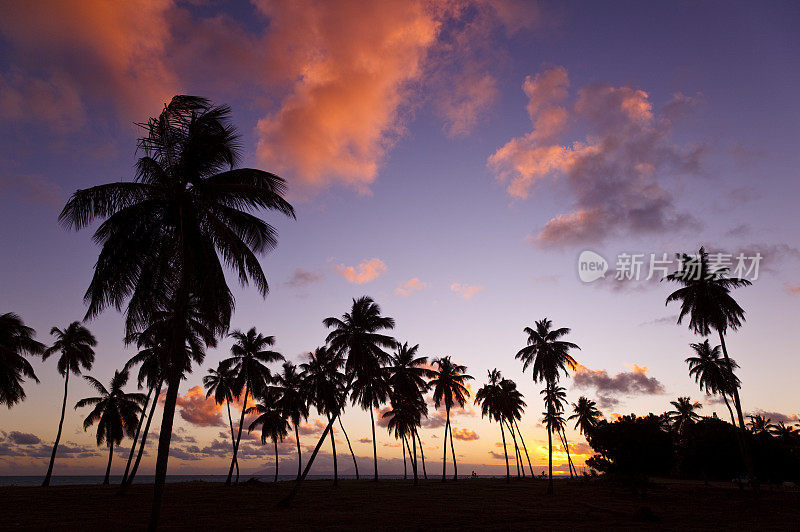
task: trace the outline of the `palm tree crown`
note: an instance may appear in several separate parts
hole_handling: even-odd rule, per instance
[[[26,326],[21,318],[13,313],[0,314],[0,404],[5,404],[8,408],[25,399],[26,395],[22,385],[24,376],[37,382],[39,382],[31,365],[24,356],[41,354],[46,347],[34,339],[35,331],[31,328]]]
[[[585,436],[589,437],[592,430],[598,424],[598,419],[603,415],[596,407],[596,402],[583,396],[578,399],[578,402],[572,404],[574,414],[568,417],[568,420],[576,419],[575,427]]]
[[[66,376],[67,372],[77,375],[81,374],[81,369],[91,370],[95,355],[93,347],[97,345],[95,337],[78,321],[70,323],[64,330],[54,326],[50,333],[56,337],[56,341],[42,353],[42,359],[45,360],[55,353],[61,353],[57,363],[57,368],[60,375]]]
[[[667,417],[677,432],[682,433],[702,417],[695,411],[703,407],[699,401],[692,402],[690,397],[680,397],[675,401],[669,403],[676,409],[667,413]]]
[[[471,394],[466,386],[467,380],[473,380],[472,376],[465,374],[467,367],[453,362],[450,356],[446,356],[440,358],[434,359],[433,364],[435,366],[433,377],[428,384],[433,388],[433,396],[434,406],[438,409],[442,403],[448,412],[456,405],[462,408]]]
[[[560,339],[570,333],[570,328],[552,329],[552,321],[546,318],[535,322],[535,328],[526,327],[524,331],[527,336],[527,346],[523,348],[516,354],[516,358],[523,361],[523,372],[532,365],[532,376],[534,381],[556,382],[561,372],[567,373],[567,368],[574,369],[576,362],[569,353],[569,349],[580,349],[577,345]]]
[[[739,367],[733,359],[725,359],[722,355],[720,346],[711,347],[708,338],[701,343],[690,343],[695,355],[686,359],[689,366],[689,374],[694,377],[700,388],[708,393],[715,394],[719,393],[730,395],[734,387],[739,388],[740,381],[733,371]]]

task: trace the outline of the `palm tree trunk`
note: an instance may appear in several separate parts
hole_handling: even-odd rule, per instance
[[[376,438],[375,423],[373,410],[373,406],[374,405],[370,404],[370,413],[372,433],[373,452],[374,460],[374,481],[378,481],[379,476],[378,475],[377,450]]]
[[[66,371],[65,378],[64,393],[60,420],[55,441],[53,447],[47,472],[44,480],[42,486],[49,486],[51,478],[58,446],[62,432],[64,418],[65,416],[65,410],[67,399],[68,383],[70,371],[69,366]]]
[[[419,445],[421,456],[423,472],[424,479],[426,480],[428,479],[426,469],[424,453],[423,446],[418,432],[415,428],[414,433],[419,443]]]
[[[335,436],[333,427],[331,426],[330,433],[330,438],[332,447],[332,451],[334,474],[334,479],[333,483],[334,487],[338,486],[338,465],[336,449],[335,442]],[[332,425],[335,420],[329,414],[328,418],[331,425]]]
[[[118,494],[120,495],[124,494],[132,483],[137,473],[143,454],[149,430],[160,395],[163,383],[163,378],[159,382],[147,421],[145,425],[136,459],[131,472],[127,479],[126,483],[120,487]]]
[[[448,412],[446,424],[444,430],[443,451],[444,449],[443,459],[442,482],[445,482],[446,478],[446,463],[447,443],[447,439],[449,423],[449,412]]]
[[[235,439],[234,426],[232,420],[231,410],[230,407],[230,403],[226,396],[226,403],[227,411],[229,419],[229,423],[231,431],[232,443],[232,447],[235,451],[236,443]],[[238,484],[239,476],[239,471],[238,460],[235,461],[236,473],[236,481]]]
[[[346,439],[347,444],[353,460],[355,469],[356,479],[359,480],[359,473],[357,461],[355,456],[348,436],[343,425],[342,421],[339,415],[338,419],[343,433]]]
[[[549,469],[548,482],[547,493],[548,495],[553,493],[552,463],[552,428],[549,422],[547,427],[548,439],[548,457]],[[552,415],[552,405],[548,405],[548,414],[550,419]],[[548,383],[548,387],[551,385]]]
[[[573,475],[574,466],[572,462],[565,434],[562,429],[559,433],[561,439],[568,458],[568,465],[570,474],[570,478],[574,478]],[[575,476],[577,476],[577,472],[575,469]]]
[[[409,448],[409,454],[411,463],[414,477],[414,485],[418,485],[419,482],[418,479],[417,458],[416,453],[416,439],[414,439],[412,433],[413,451]],[[406,439],[406,444],[408,447],[408,439]]]
[[[171,376],[169,380],[160,429],[154,481],[154,495],[150,521],[148,525],[148,530],[153,532],[157,529],[165,484],[168,462],[170,445],[180,380],[180,376]]]
[[[103,485],[110,485],[110,473],[113,455],[113,451],[114,445],[112,441],[109,446],[109,456],[107,466],[103,483]]]
[[[509,430],[514,444],[517,474],[518,478],[520,478],[520,470],[521,456],[519,452],[518,446],[515,435],[509,423]],[[501,431],[502,429],[503,422],[501,419]]]
[[[142,411],[131,446],[125,470],[121,482],[121,486],[126,483],[136,448],[136,446],[144,420],[146,416],[146,408],[149,403],[152,393],[155,387],[153,384],[149,390],[146,399],[146,401],[142,407]]]
[[[755,472],[750,452],[747,437],[744,435],[745,425],[737,386],[733,386],[732,393],[739,423],[739,430],[737,432],[740,446],[748,476],[754,482],[756,481]],[[725,360],[730,366],[730,362],[722,330],[718,330],[718,332]]]
[[[530,460],[524,440],[523,436],[516,421],[514,421],[514,423],[516,427],[517,432],[520,436],[520,439],[522,443],[526,456],[529,466],[531,476],[533,477],[535,476],[532,467]]]
[[[405,438],[401,436],[401,445],[403,452],[404,475],[404,480],[407,480],[407,470],[406,451],[406,447]]]
[[[239,426],[238,431],[238,435],[234,444],[233,455],[227,478],[225,484],[227,487],[231,484],[234,468],[237,461],[238,450],[240,443],[246,408],[250,386],[249,381],[245,387],[245,391]]]
[[[736,423],[734,415],[733,410],[732,410],[726,395],[723,391],[721,394],[728,410],[731,418],[732,425],[736,428]]]
[[[508,456],[507,452],[505,436],[502,421],[500,423],[501,429],[501,433],[504,451],[506,467],[507,479],[507,483],[510,483],[510,470]]]
[[[454,475],[453,480],[456,481],[458,480],[457,469],[457,461],[454,449],[454,445],[452,431],[452,426],[449,422],[449,410],[448,412],[448,424],[450,432],[451,458],[452,456],[454,471]]]
[[[301,449],[299,439],[299,434],[298,423],[296,423],[294,429],[295,427],[296,438],[298,462],[298,467],[297,480],[299,480],[301,476],[302,471],[301,470]]]
[[[278,479],[279,458],[278,454],[278,450],[277,439],[274,439],[275,463],[275,471],[274,482],[277,483]]]

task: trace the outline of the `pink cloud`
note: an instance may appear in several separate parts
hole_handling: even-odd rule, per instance
[[[423,289],[429,285],[421,281],[415,277],[406,282],[399,285],[395,290],[395,294],[403,296],[407,296],[415,292]]]
[[[377,258],[374,258],[363,261],[355,267],[342,264],[333,266],[337,272],[348,281],[355,284],[363,284],[375,280],[386,272],[387,268],[384,262]]]
[[[185,395],[179,395],[177,399],[177,405],[180,410],[180,414],[181,418],[190,423],[197,426],[206,427],[220,426],[224,424],[222,420],[221,413],[222,407],[216,403],[212,397],[206,398],[205,393],[202,387],[198,385],[189,389]]]
[[[452,427],[452,437],[457,440],[466,441],[474,441],[479,439],[479,435],[475,431],[467,429],[460,429],[456,427]]]
[[[484,290],[484,287],[479,285],[471,285],[453,282],[450,287],[450,289],[453,292],[457,294],[462,298],[467,300],[471,298]]]

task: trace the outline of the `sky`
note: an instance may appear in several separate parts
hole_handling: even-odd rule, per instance
[[[540,390],[513,355],[526,343],[522,329],[545,317],[571,330],[579,368],[562,382],[572,403],[582,394],[597,401],[604,415],[661,413],[680,395],[703,402],[702,414],[728,418],[724,405],[705,395],[688,376],[689,343],[701,340],[676,321],[677,307],[664,305],[672,287],[648,278],[651,259],[706,247],[752,266],[760,255],[753,286],[735,292],[748,321],[726,341],[740,368],[744,412],[767,412],[773,421],[798,422],[800,247],[798,228],[800,108],[795,90],[800,84],[800,5],[790,2],[533,2],[474,0],[369,2],[162,0],[131,2],[43,1],[0,4],[0,312],[17,312],[45,344],[52,341],[48,330],[84,318],[84,296],[98,252],[89,230],[70,232],[57,225],[58,213],[74,190],[112,181],[133,179],[139,123],[157,115],[174,94],[200,95],[229,106],[241,136],[242,165],[273,171],[287,180],[297,220],[263,214],[279,230],[279,247],[260,261],[272,287],[266,299],[229,276],[237,301],[231,326],[277,336],[276,349],[297,364],[327,336],[321,319],[346,313],[353,297],[371,295],[398,324],[393,334],[431,358],[449,355],[469,368],[474,392],[494,367],[518,383],[528,405],[520,426],[536,472],[544,470],[547,456]],[[0,475],[42,475],[57,427],[63,384],[53,361],[32,360],[40,384],[26,383],[27,401],[0,413]],[[225,474],[230,446],[225,414],[199,388],[206,370],[228,356],[231,341],[224,338],[182,384],[170,463],[170,474]],[[471,403],[453,415],[460,473],[498,474],[505,471],[499,431]],[[73,378],[55,475],[102,474],[107,454],[82,427],[84,412],[70,407],[92,392],[85,382]],[[123,344],[123,315],[110,309],[86,324],[99,340],[91,375],[106,383],[135,351]],[[368,414],[350,407],[342,418],[363,472],[372,456]],[[272,449],[253,432],[239,451],[243,474],[272,472]],[[444,428],[440,412],[432,410],[421,434],[429,467],[437,470]],[[381,425],[376,432],[381,473],[402,472],[402,450]],[[607,261],[606,277],[584,282],[578,259],[588,249]],[[316,442],[323,417],[313,412],[300,437],[304,456]],[[566,435],[578,466],[589,457],[589,447],[571,425]],[[292,436],[280,445],[282,472],[297,468]],[[336,430],[341,472],[353,471],[343,438]],[[311,473],[330,472],[332,459],[327,444]],[[644,260],[640,279],[623,266],[634,255]],[[556,471],[566,472],[566,457],[559,445],[555,454]],[[123,441],[112,470],[121,474],[127,443]],[[142,472],[153,468],[155,448],[149,445]]]

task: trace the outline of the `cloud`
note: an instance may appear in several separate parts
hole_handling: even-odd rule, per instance
[[[302,424],[298,428],[298,432],[303,435],[319,434],[323,432],[327,425],[318,419],[314,419],[310,421]]]
[[[467,300],[471,298],[484,290],[484,286],[476,285],[469,285],[455,282],[451,284],[450,289],[453,292],[457,294],[462,298]]]
[[[611,408],[619,403],[618,396],[651,395],[666,393],[663,384],[654,377],[647,376],[648,368],[633,364],[631,371],[617,373],[611,377],[606,370],[597,370],[588,368],[579,364],[573,376],[573,385],[577,388],[594,388],[598,396],[598,403],[601,408]]]
[[[419,291],[427,287],[428,284],[419,280],[419,279],[415,277],[404,283],[401,283],[395,290],[395,294],[402,296],[407,296],[417,291]]]
[[[796,285],[788,284],[787,283],[786,290],[789,294],[797,295],[800,294],[800,284],[794,284]]]
[[[391,407],[387,405],[379,408],[376,411],[376,425],[380,427],[386,428],[388,427],[388,423],[390,419],[383,416],[390,411],[391,411]],[[424,419],[423,421],[423,427],[424,425]]]
[[[55,209],[61,209],[65,202],[66,196],[62,188],[57,184],[38,175],[17,175],[13,177],[0,175],[0,195],[8,192],[14,194],[31,203],[45,205]]]
[[[745,417],[757,415],[770,419],[772,423],[781,423],[792,424],[800,421],[798,414],[787,414],[771,411],[766,411],[762,409],[755,409],[753,412],[744,413]]]
[[[658,318],[653,319],[645,322],[640,323],[639,326],[662,325],[673,325],[677,324],[678,315],[676,314],[674,315],[666,316]]]
[[[474,431],[467,429],[460,429],[456,427],[452,427],[452,437],[457,440],[466,441],[474,441],[479,439],[479,435]]]
[[[344,264],[334,265],[335,270],[349,282],[356,284],[363,284],[374,280],[382,275],[386,272],[387,268],[384,262],[377,258],[373,258],[364,260],[355,267],[351,266],[345,266]]]
[[[206,398],[205,393],[202,387],[198,385],[189,389],[185,395],[179,395],[177,399],[177,405],[180,409],[180,414],[181,418],[190,423],[197,426],[205,427],[224,426],[221,414],[222,407],[216,403],[212,397]]]
[[[14,444],[21,445],[32,445],[41,443],[41,439],[37,436],[35,434],[19,432],[20,431],[11,431],[7,436],[7,440]]]
[[[524,80],[523,90],[528,98],[527,110],[534,128],[525,136],[515,138],[496,150],[488,159],[487,164],[501,182],[507,183],[507,192],[515,199],[527,199],[539,183],[549,180],[563,180],[573,200],[573,209],[550,219],[538,233],[529,238],[537,246],[559,246],[600,242],[607,237],[620,234],[658,234],[668,229],[672,231],[696,225],[691,215],[676,210],[672,196],[662,183],[662,178],[673,174],[698,174],[704,149],[702,145],[677,146],[670,141],[673,119],[694,107],[700,98],[676,94],[659,113],[655,110],[647,92],[630,87],[595,84],[580,88],[574,101],[569,106],[569,76],[564,67],[554,67]],[[560,140],[573,122],[584,126],[588,132],[585,139],[565,144]]]
[[[369,444],[373,443],[371,438],[366,438],[366,437],[365,438],[361,438],[357,441],[360,443]]]
[[[323,278],[324,274],[309,271],[302,268],[297,268],[293,273],[289,280],[287,280],[284,284],[291,287],[298,288],[304,287],[317,282]]]

